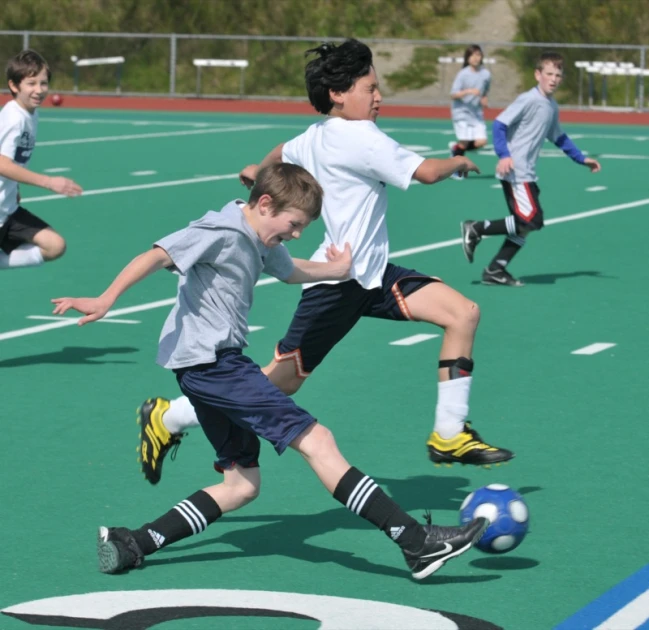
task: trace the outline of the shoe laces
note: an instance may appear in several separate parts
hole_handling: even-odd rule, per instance
[[[181,444],[182,439],[188,435],[187,433],[182,433],[180,434],[174,434],[171,439],[172,443],[170,454],[170,460],[175,461],[178,449]]]

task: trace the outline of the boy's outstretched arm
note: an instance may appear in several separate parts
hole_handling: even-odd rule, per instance
[[[50,301],[56,305],[53,313],[59,315],[66,313],[71,308],[86,315],[77,322],[79,326],[95,321],[104,317],[120,295],[132,286],[152,273],[166,267],[173,266],[173,262],[165,250],[159,247],[154,248],[134,258],[118,275],[102,295],[95,298],[75,298],[69,297],[55,298]]]
[[[339,281],[348,279],[352,264],[352,256],[350,244],[346,242],[343,251],[338,250],[334,245],[330,245],[326,252],[327,262],[318,262],[302,259],[293,258],[294,268],[293,272],[284,282],[290,284],[297,284],[333,280]]]
[[[254,184],[257,174],[260,169],[273,164],[282,162],[282,152],[284,144],[282,143],[274,148],[273,150],[266,155],[260,164],[252,164],[245,167],[240,171],[239,177],[240,183],[250,189],[251,189]]]
[[[559,148],[569,157],[575,162],[586,166],[593,172],[598,172],[601,170],[601,166],[597,160],[585,157],[581,151],[577,147],[567,134],[564,133],[553,143]]]
[[[458,156],[446,159],[441,159],[429,158],[420,164],[411,178],[424,184],[433,184],[443,180],[449,177],[456,172],[465,174],[471,172],[480,173],[479,168],[468,158],[462,156]]]
[[[28,169],[21,166],[6,156],[0,155],[0,176],[13,180],[19,183],[37,186],[70,197],[77,196],[82,193],[82,189],[77,183],[70,179],[63,177],[52,177],[36,173]]]

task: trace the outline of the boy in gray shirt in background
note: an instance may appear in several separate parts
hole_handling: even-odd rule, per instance
[[[489,265],[483,270],[482,283],[490,285],[523,286],[522,282],[511,275],[506,268],[525,243],[527,233],[543,228],[543,212],[539,200],[540,191],[537,183],[536,164],[543,144],[546,138],[552,142],[575,162],[586,166],[593,172],[598,172],[601,167],[595,159],[585,157],[560,127],[558,105],[552,96],[561,83],[563,71],[563,57],[557,53],[544,51],[540,57],[535,70],[536,87],[522,94],[495,119],[493,126],[493,141],[496,154],[500,158],[496,170],[496,175],[501,181],[510,214],[505,219],[478,221],[464,221],[461,225],[463,250],[468,261],[473,262],[475,249],[484,235],[507,235],[504,243]]]
[[[132,530],[124,527],[100,527],[97,544],[100,572],[116,573],[140,566],[145,557],[170,544],[201,532],[224,514],[246,505],[258,496],[260,487],[259,457],[260,437],[269,441],[280,455],[289,446],[300,453],[335,499],[380,529],[400,547],[415,580],[431,575],[449,559],[469,549],[489,523],[480,517],[459,528],[418,524],[378,487],[374,480],[350,465],[339,451],[332,433],[275,386],[243,352],[254,286],[263,271],[289,284],[347,279],[353,262],[349,243],[341,253],[333,244],[326,250],[326,263],[292,258],[282,243],[298,237],[311,221],[320,215],[323,194],[320,185],[303,167],[282,163],[259,170],[248,203],[238,200],[228,203],[219,213],[211,211],[187,227],[156,242],[154,248],[133,259],[99,298],[55,298],[54,314],[64,314],[70,307],[85,314],[79,325],[101,319],[126,289],[158,269],[167,268],[180,274],[177,300],[161,332],[157,363],[175,372],[179,386],[194,408],[203,431],[216,451],[215,468],[225,476],[223,482],[196,492],[157,519]]]

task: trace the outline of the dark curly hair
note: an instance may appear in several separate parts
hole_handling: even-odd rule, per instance
[[[356,39],[349,39],[338,46],[332,43],[325,43],[316,48],[306,51],[305,55],[314,54],[319,56],[307,63],[305,71],[305,79],[308,96],[312,105],[319,113],[328,114],[333,106],[330,96],[329,91],[344,92],[350,89],[358,78],[369,75],[372,65],[372,53],[369,47]]]

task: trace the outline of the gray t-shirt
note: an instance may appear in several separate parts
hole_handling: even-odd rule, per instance
[[[245,202],[236,200],[226,205],[220,212],[209,211],[200,219],[191,223],[188,227],[158,240],[154,245],[165,250],[175,264],[170,270],[180,275],[176,302],[164,325],[160,336],[157,362],[165,368],[174,369],[215,362],[217,350],[225,348],[242,348],[247,345],[248,315],[253,299],[253,289],[262,272],[284,281],[292,274],[294,267],[291,256],[283,244],[270,248],[265,246],[246,220],[242,211]]]
[[[515,167],[507,176],[497,176],[513,183],[536,181],[538,178],[536,172],[536,163],[545,139],[555,142],[563,133],[559,123],[559,111],[558,106],[554,98],[546,96],[536,87],[519,95],[516,100],[497,116],[496,120],[508,126],[507,135],[507,145]]]
[[[480,96],[472,95],[467,95],[459,99],[453,99],[451,104],[452,120],[455,122],[484,122],[483,108],[480,103],[480,99],[488,94],[490,88],[491,78],[491,73],[486,69],[482,67],[477,71],[474,71],[471,66],[467,66],[458,72],[452,85],[450,93],[453,94],[466,89],[476,88],[480,90]]]

